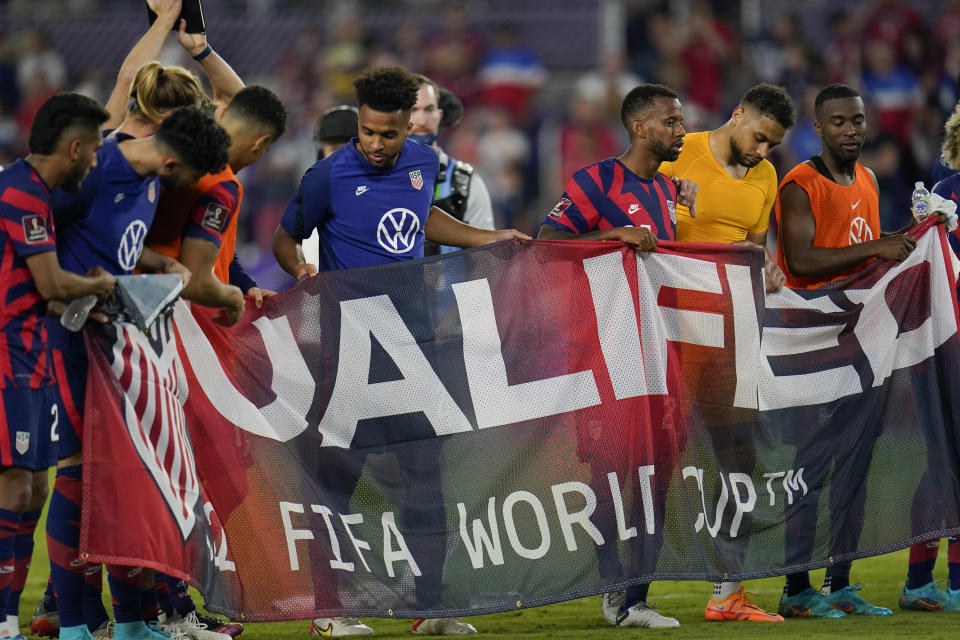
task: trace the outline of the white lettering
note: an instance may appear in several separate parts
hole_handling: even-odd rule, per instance
[[[588,278],[596,316],[600,346],[616,398],[622,399],[647,395],[646,377],[638,374],[638,363],[644,362],[643,348],[641,344],[634,301],[623,266],[623,255],[620,251],[583,260],[583,265]]]
[[[332,512],[329,508],[323,505],[312,504],[311,509],[313,513],[317,513],[321,515],[327,528],[330,543],[333,557],[330,561],[330,565],[332,569],[339,570],[354,571],[354,563],[350,562],[343,562],[339,542],[333,525],[331,519]]]
[[[395,521],[394,512],[384,512],[382,516],[383,538],[383,556],[389,577],[395,577],[394,562],[407,561],[415,577],[421,576],[421,572],[415,560],[409,550],[404,538],[397,527]],[[393,548],[392,539],[396,540],[397,548]]]
[[[323,446],[349,447],[360,420],[418,412],[424,412],[438,436],[473,430],[467,419],[442,384],[387,295],[341,301],[341,326],[338,364],[333,392],[325,413],[318,427],[323,435]],[[371,335],[377,339],[401,372],[404,379],[368,384],[372,346]]]
[[[611,492],[617,525],[618,532],[618,536],[621,541],[636,537],[638,534],[636,527],[626,528],[626,523],[622,495],[617,474],[611,471],[607,476]]]
[[[361,550],[365,550],[369,551],[371,548],[369,543],[364,540],[356,538],[351,528],[351,525],[359,525],[363,523],[363,514],[340,514],[341,519],[348,536],[353,546],[365,569],[370,572],[369,566]]]
[[[292,524],[290,512],[304,514],[304,506],[300,504],[280,501],[279,505],[288,552],[291,571],[299,571],[299,563],[296,545],[296,540],[311,540],[315,538],[313,532],[308,529],[295,529]]]
[[[604,544],[604,539],[600,531],[589,519],[596,509],[597,503],[596,495],[587,484],[575,481],[558,484],[551,487],[558,515],[560,525],[568,551],[577,551],[576,540],[573,531],[573,523],[579,524],[590,536],[598,546]],[[578,511],[572,512],[568,511],[565,499],[567,493],[578,493],[584,497],[584,507]]]
[[[517,491],[512,493],[505,499],[502,507],[504,523],[508,538],[514,551],[521,557],[533,560],[541,558],[548,552],[551,542],[548,524],[543,506],[539,499],[532,493],[525,491]],[[533,511],[540,537],[539,546],[532,548],[525,547],[520,540],[515,524],[514,513],[514,507],[518,502],[523,502],[529,505]],[[524,524],[530,519],[523,519]]]
[[[655,474],[655,465],[646,465],[638,467],[638,473],[640,482],[641,494],[644,510],[646,532],[649,536],[655,533],[655,519],[652,490],[650,478]]]
[[[272,388],[277,397],[271,404],[261,410],[236,389],[222,368],[218,356],[184,301],[178,301],[174,308],[174,318],[186,354],[200,387],[218,413],[239,428],[259,436],[285,442],[299,435],[307,426],[306,420],[294,419],[273,422],[266,416],[291,415],[305,402],[308,408],[314,393],[313,380],[299,351],[293,347],[277,346],[273,342],[293,339],[285,320],[282,324],[275,318],[269,325],[263,324],[258,327],[265,341],[273,372],[272,384],[280,386]],[[304,370],[310,383],[305,382]]]
[[[462,503],[457,503],[460,519],[460,534],[465,546],[473,568],[479,569],[484,567],[484,548],[490,557],[491,561],[494,565],[504,565],[504,559],[496,516],[495,497],[490,497],[488,501],[488,510],[489,533],[485,527],[482,520],[478,518],[472,521],[472,538],[468,535],[466,506]]]
[[[457,301],[463,333],[463,349],[467,376],[478,425],[482,428],[494,427],[572,411],[600,404],[600,399],[592,371],[584,371],[512,385],[509,385],[489,285],[485,279],[454,284],[453,288]]]
[[[738,534],[740,525],[744,514],[752,512],[756,502],[756,492],[750,475],[743,473],[729,473],[729,479],[734,499],[735,513],[730,525],[730,538],[736,538]],[[741,493],[739,486],[744,486],[746,492],[746,498]]]

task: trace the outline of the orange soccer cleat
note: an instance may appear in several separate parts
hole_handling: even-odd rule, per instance
[[[724,599],[719,601],[712,597],[705,608],[705,619],[709,621],[717,621],[740,620],[759,622],[783,622],[784,618],[777,614],[764,611],[747,598],[742,585],[738,591]]]

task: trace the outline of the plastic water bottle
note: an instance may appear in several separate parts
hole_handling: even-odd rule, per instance
[[[67,307],[60,319],[62,325],[71,332],[79,332],[82,328],[90,312],[97,302],[97,297],[92,294],[74,299]]]
[[[912,205],[911,209],[914,218],[917,222],[921,222],[929,215],[928,208],[928,199],[931,193],[925,188],[923,181],[917,181],[911,197]]]

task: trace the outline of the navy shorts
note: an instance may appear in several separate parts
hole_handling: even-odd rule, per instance
[[[87,356],[85,352],[74,350],[63,350],[51,348],[57,384],[57,403],[59,415],[59,460],[79,452],[82,448],[83,420],[87,372]]]
[[[59,413],[54,385],[39,389],[21,388],[3,388],[0,392],[0,466],[23,468],[36,471],[45,469],[55,465],[58,458]]]

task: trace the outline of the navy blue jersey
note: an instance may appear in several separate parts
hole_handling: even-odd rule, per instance
[[[61,265],[64,269],[82,274],[94,266],[101,266],[113,275],[123,275],[132,273],[141,254],[147,232],[154,218],[161,185],[157,176],[140,176],[130,165],[120,150],[116,139],[107,139],[98,152],[98,165],[84,181],[78,193],[68,193],[58,189],[54,194],[54,213],[58,231],[57,247]]]
[[[677,192],[674,183],[663,174],[658,172],[651,181],[636,175],[616,158],[610,158],[579,170],[572,176],[561,199],[543,222],[555,229],[576,234],[621,227],[647,227],[659,240],[675,240],[676,214],[675,207]]]
[[[13,388],[41,388],[53,383],[51,365],[46,346],[45,302],[40,295],[26,261],[27,257],[56,249],[50,192],[38,173],[22,158],[0,169],[0,389]]]
[[[154,218],[161,185],[158,178],[141,176],[130,165],[120,150],[116,138],[105,139],[98,153],[98,165],[84,181],[79,192],[71,193],[58,190],[53,193],[54,215],[58,230],[57,248],[61,268],[84,275],[91,267],[100,266],[115,276],[132,273],[142,252],[147,232]],[[50,343],[53,348],[69,352],[81,352],[85,350],[82,334],[67,331],[59,322],[51,322],[49,326]]]
[[[424,228],[430,209],[439,166],[438,156],[433,149],[407,139],[395,164],[386,170],[373,167],[356,148],[354,140],[311,167],[306,173],[283,214],[281,225],[297,242],[309,237],[315,227],[319,233],[319,271],[340,270],[423,257]]]

